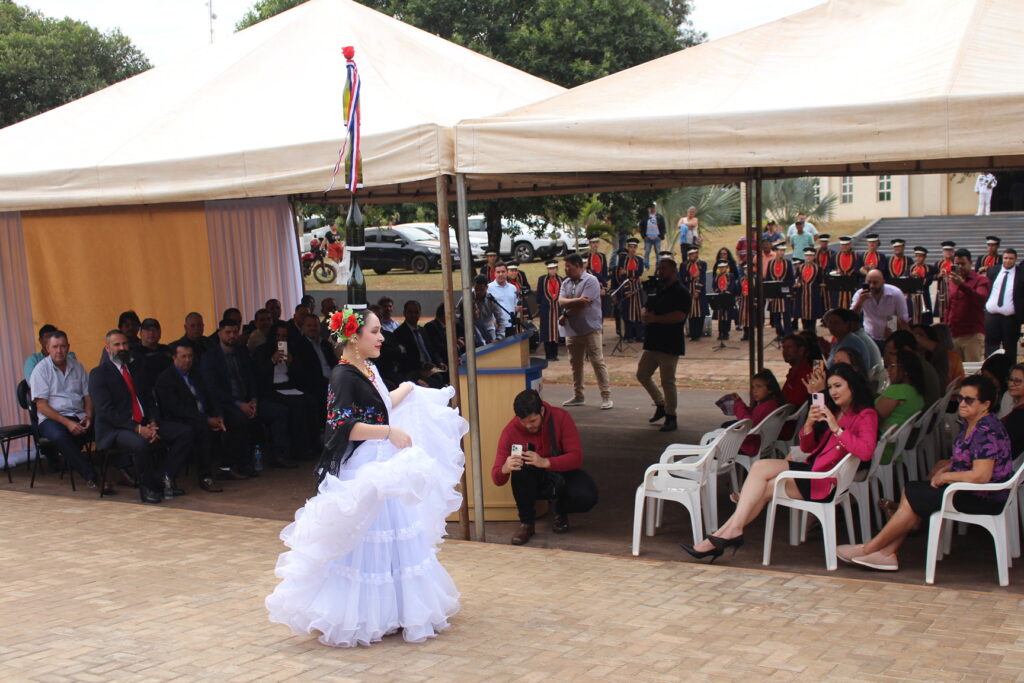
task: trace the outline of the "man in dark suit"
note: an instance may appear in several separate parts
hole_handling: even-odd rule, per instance
[[[448,382],[447,367],[436,353],[428,344],[422,327],[418,324],[421,316],[421,306],[418,301],[410,300],[405,302],[403,312],[404,320],[395,333],[395,339],[402,348],[403,352],[400,368],[407,378],[415,382],[421,381],[430,386],[437,387],[445,386]]]
[[[194,364],[194,353],[191,345],[177,342],[171,347],[173,364],[156,378],[155,391],[161,423],[165,428],[170,424],[179,425],[191,431],[193,438],[193,448],[192,453],[200,488],[209,492],[220,492],[224,490],[213,479],[213,464],[214,441],[217,432],[225,432],[224,417],[215,414],[216,405],[210,398]]]
[[[92,370],[89,379],[89,392],[95,407],[95,430],[97,447],[101,449],[116,448],[128,455],[134,464],[141,500],[147,503],[160,503],[159,490],[162,486],[165,499],[184,494],[175,484],[174,478],[192,448],[192,432],[188,429],[175,424],[158,425],[152,417],[154,413],[151,399],[136,391],[134,374],[129,366],[131,357],[128,337],[117,329],[106,334],[106,356],[98,367]],[[167,446],[167,455],[161,459],[158,454],[157,445],[160,441]]]
[[[1017,252],[1012,248],[1006,248],[1001,255],[1002,265],[989,267],[986,274],[992,284],[990,293],[985,304],[985,353],[986,357],[1002,346],[1012,365],[1016,363],[1017,347],[1020,334],[1021,321],[1024,316],[1024,276],[1017,261]]]
[[[260,436],[259,424],[265,424],[270,435],[267,447],[267,461],[275,467],[296,468],[296,464],[287,458],[288,440],[287,410],[278,404],[258,401],[255,377],[249,356],[245,348],[239,344],[240,327],[237,321],[226,319],[221,321],[218,330],[218,345],[204,353],[201,363],[201,376],[217,410],[224,418],[227,436],[226,442],[227,458],[220,465],[222,475],[233,476],[231,470],[249,476],[257,476],[253,459],[253,448]]]
[[[439,359],[442,364],[449,365],[449,360],[447,350],[445,307],[442,302],[436,309],[434,319],[423,325],[423,332],[427,346],[433,356]],[[456,353],[463,354],[465,347],[464,328],[460,321],[456,321]]]
[[[292,445],[292,451],[300,460],[319,456],[321,447],[320,434],[326,420],[326,396],[306,392],[295,379],[293,369],[296,365],[296,355],[288,340],[288,326],[280,320],[269,329],[267,342],[253,352],[253,362],[259,398],[263,402],[273,402],[284,406],[288,412],[289,428],[289,441]]]
[[[289,353],[294,359],[291,366],[289,375],[298,388],[314,397],[320,405],[326,406],[327,385],[332,369],[338,362],[332,346],[321,339],[319,319],[314,315],[308,314],[299,321],[300,337],[296,340],[289,339]]]

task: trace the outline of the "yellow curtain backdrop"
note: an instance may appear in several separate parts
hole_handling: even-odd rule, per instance
[[[192,310],[203,314],[207,335],[215,330],[212,278],[204,204],[192,203],[26,212],[22,214],[34,329],[48,322],[68,332],[72,348],[88,371],[97,364],[105,333],[116,326],[118,315],[128,309],[136,310],[141,319],[152,316],[161,322],[163,343],[182,337],[184,316]]]

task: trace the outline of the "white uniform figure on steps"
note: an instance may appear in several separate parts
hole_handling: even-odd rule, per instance
[[[976,215],[990,215],[992,209],[990,209],[992,193],[997,184],[996,177],[990,172],[986,172],[978,175],[975,185],[974,190],[978,195],[978,205]]]

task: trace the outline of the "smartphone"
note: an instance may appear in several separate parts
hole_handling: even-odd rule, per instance
[[[278,341],[277,344],[277,349],[287,355],[287,341]]]
[[[520,444],[512,444],[511,449],[510,456],[522,456],[523,450],[523,446]]]
[[[824,394],[819,392],[812,393],[812,406],[822,409],[826,408],[825,407],[825,403]]]

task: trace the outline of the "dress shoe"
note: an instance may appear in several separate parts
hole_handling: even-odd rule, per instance
[[[185,494],[185,491],[177,487],[173,480],[171,478],[169,474],[165,473],[162,478],[163,490],[163,496],[165,500],[169,500],[176,496],[180,496]]]
[[[656,410],[653,416],[649,419],[649,423],[653,423],[658,421],[666,416],[665,410],[663,405],[656,405]]]
[[[520,524],[519,528],[513,536],[511,540],[511,545],[525,545],[535,533],[535,528],[534,524]]]
[[[214,493],[223,492],[223,488],[218,485],[213,478],[207,477],[200,480],[199,483],[200,488],[208,492]]]
[[[216,478],[222,480],[234,480],[239,481],[248,479],[249,477],[234,468],[230,468],[226,469],[222,468],[218,468],[216,472]]]
[[[155,491],[140,485],[139,490],[140,498],[143,503],[156,504],[160,503],[162,499],[160,495]]]
[[[296,469],[299,465],[295,462],[289,459],[285,458],[279,458],[271,461],[271,466],[276,468],[289,469]]]
[[[114,495],[118,492],[109,482],[105,482],[102,488],[101,495]],[[85,483],[89,489],[95,490],[100,487],[94,480],[90,480]]]
[[[661,432],[669,432],[677,430],[677,417],[674,415],[668,415],[665,417],[665,421],[663,425],[659,430]]]
[[[564,534],[569,532],[569,523],[567,515],[563,514],[556,514],[553,519],[551,529],[553,533],[560,534]]]

